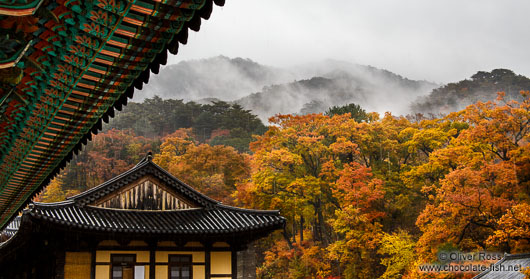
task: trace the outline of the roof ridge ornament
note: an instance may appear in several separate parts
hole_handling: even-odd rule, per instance
[[[149,151],[146,156],[147,161],[151,162],[153,157],[153,155],[151,151]]]

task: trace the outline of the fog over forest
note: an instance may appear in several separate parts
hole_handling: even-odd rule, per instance
[[[440,85],[426,81],[415,81],[383,69],[334,60],[328,60],[286,68],[279,68],[259,64],[249,59],[218,56],[206,59],[185,61],[165,67],[158,75],[152,77],[149,84],[135,96],[134,101],[140,102],[144,99],[157,95],[165,99],[180,99],[202,103],[207,103],[213,100],[219,100],[237,103],[254,112],[265,122],[267,118],[278,113],[316,113],[326,111],[329,107],[351,103],[359,104],[368,111],[384,112],[389,111],[395,114],[407,114],[411,103],[420,96],[424,96]]]

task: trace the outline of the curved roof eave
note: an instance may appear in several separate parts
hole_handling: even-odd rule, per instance
[[[31,35],[37,39],[33,41],[28,56],[23,79],[15,88],[15,93],[8,96],[2,102],[9,110],[0,108],[3,117],[0,121],[0,211],[0,229],[5,227],[19,211],[25,207],[66,165],[98,131],[102,129],[102,122],[114,116],[114,110],[120,110],[134,94],[134,89],[142,89],[143,84],[148,82],[150,73],[158,73],[160,65],[166,65],[168,52],[176,54],[179,44],[187,44],[188,30],[199,31],[201,19],[208,19],[212,10],[213,3],[219,6],[224,5],[225,0],[186,0],[182,1],[164,0],[164,18],[157,18],[160,14],[149,10],[150,0],[126,1],[116,1],[120,3],[128,3],[127,10],[120,14],[112,14],[122,7],[102,7],[97,0],[84,1],[81,5],[91,2],[98,12],[110,9],[109,15],[119,18],[114,31],[119,30],[120,34],[109,34],[106,41],[98,47],[99,52],[95,53],[79,43],[64,49],[60,48],[61,44],[72,43],[68,28],[72,21],[92,19],[98,22],[92,26],[85,27],[86,38],[76,38],[82,42],[92,35],[88,33],[95,26],[100,32],[105,26],[99,24],[97,14],[89,14],[78,7],[67,7],[64,1],[46,1],[41,7],[48,9],[64,22],[55,22],[53,18],[45,22],[39,22],[39,29]],[[192,17],[184,19],[183,27],[175,34],[159,32],[142,27],[159,22],[172,22],[180,15],[189,15],[192,7]],[[81,61],[77,52],[71,54],[76,45],[81,48],[74,51],[86,51],[93,56],[82,72],[73,67],[73,72],[58,72],[57,67],[73,65],[74,61]],[[111,61],[100,58],[115,56],[120,46],[122,53],[115,60],[118,70],[128,65],[122,74],[123,78],[112,72],[114,66],[108,65],[108,73],[100,69]],[[160,50],[150,49],[150,53],[157,52],[152,58],[142,56],[145,52],[142,47],[125,45],[123,38],[128,38],[129,42],[143,41],[145,47],[163,46]],[[171,39],[160,37],[166,43],[158,44],[155,39],[143,33],[154,31],[158,37],[169,35]],[[113,80],[113,85],[98,85],[98,81]],[[77,82],[67,85],[71,73]],[[42,116],[41,111],[52,111],[51,115]],[[59,58],[57,51],[66,51],[64,55]],[[171,8],[170,3],[180,3],[178,7]],[[65,89],[68,94],[62,94],[57,88]],[[46,69],[54,69],[52,73],[47,76]],[[134,35],[131,30],[142,32]],[[136,20],[143,16],[144,22]],[[172,32],[172,27],[163,27]],[[48,25],[56,26],[52,31]],[[31,63],[42,63],[38,67]],[[30,95],[20,95],[32,91]],[[136,60],[146,61],[137,64]],[[124,62],[120,59],[125,58],[129,59]],[[128,22],[121,24],[124,19]],[[43,51],[47,51],[44,58]],[[92,65],[97,68],[88,68]]]

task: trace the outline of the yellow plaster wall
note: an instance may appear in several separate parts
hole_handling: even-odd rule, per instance
[[[211,252],[211,274],[231,274],[231,252]]]
[[[231,246],[228,243],[224,242],[216,242],[214,243],[213,243],[212,247],[219,247],[226,248]]]
[[[96,265],[95,270],[95,279],[109,279],[110,275],[110,265]],[[64,277],[67,278],[69,277]]]
[[[149,262],[150,257],[149,256],[149,251],[118,251],[120,250],[113,251],[103,250],[99,250],[97,251],[96,252],[96,262],[100,262],[100,263],[104,262],[107,263],[111,261],[111,257],[110,259],[111,254],[135,254],[136,256],[136,261],[139,262]]]
[[[150,252],[148,251],[138,251],[137,253],[136,251],[137,257],[137,262],[147,262],[147,264],[150,260]]]
[[[168,278],[168,266],[162,265],[164,266],[157,265],[155,268],[155,278],[158,279],[164,279]]]
[[[149,245],[144,241],[138,240],[134,240],[132,241],[127,245],[130,246],[143,246],[145,247]]]
[[[205,262],[205,253],[201,251],[156,251],[155,255],[155,259],[157,263],[167,263],[170,254],[179,254],[192,255],[192,262],[196,263],[199,262]]]
[[[64,274],[65,278],[72,279],[90,279],[91,267],[91,253],[87,252],[65,252],[65,259]]]
[[[125,251],[115,250],[111,251],[107,250],[96,251],[96,262],[101,263],[110,263],[111,258],[111,254],[136,254],[136,262],[149,262],[149,251]],[[155,251],[155,261],[158,263],[167,263],[170,254],[179,254],[192,255],[192,263],[205,263],[205,252],[201,251]],[[215,261],[220,268],[215,269],[216,271],[212,268],[212,274],[230,274],[231,268],[231,256],[230,252],[212,252],[212,267]],[[110,265],[96,265],[96,279],[109,279],[110,269]],[[166,279],[168,276],[168,265],[157,265],[155,268],[155,279]],[[195,265],[193,268],[193,279],[205,279],[205,265]],[[145,278],[149,279],[149,266],[145,264]],[[228,271],[222,268],[227,263]],[[87,279],[90,277],[90,267],[88,270],[88,275]],[[76,279],[79,277],[71,277],[72,279]],[[64,277],[69,279],[70,277]]]
[[[157,244],[157,246],[162,247],[175,247],[178,246],[174,243],[176,242],[171,241],[159,241]]]
[[[202,266],[193,266],[193,279],[205,279],[205,267],[204,265]]]
[[[115,240],[104,240],[98,243],[99,246],[119,246],[120,244]]]
[[[203,245],[199,242],[195,242],[191,241],[193,242],[187,242],[185,245],[185,247],[203,247]]]

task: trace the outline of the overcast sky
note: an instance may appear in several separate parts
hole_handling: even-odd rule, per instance
[[[179,55],[170,58],[170,63],[176,63],[182,60],[207,58],[218,55],[248,58],[263,64],[274,66],[290,66],[330,59],[336,59],[383,68],[412,79],[423,79],[442,83],[466,79],[478,70],[490,70],[501,67],[511,69],[520,74],[530,76],[530,0],[329,0],[227,0],[224,7],[215,7],[210,19],[203,22],[199,33],[191,32],[187,45],[180,48]]]

